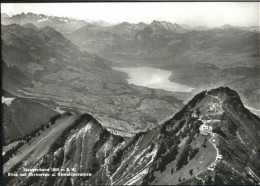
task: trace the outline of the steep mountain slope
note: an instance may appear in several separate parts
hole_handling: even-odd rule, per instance
[[[106,69],[111,70],[103,62],[103,60],[97,56],[89,54],[88,52],[80,50],[79,47],[74,44],[54,29],[48,26],[40,29],[37,28],[31,24],[24,27],[16,24],[6,26],[2,26],[2,56],[4,63],[3,70],[4,88],[9,91],[12,92],[16,91],[25,84],[29,85],[33,88],[33,83],[40,81],[43,83],[49,83],[44,80],[44,76],[62,71],[67,68],[80,68],[86,71],[91,71]],[[14,79],[22,78],[17,83]],[[16,71],[19,78],[13,75]],[[14,82],[15,86],[11,87]],[[15,53],[15,55],[11,54]]]
[[[103,29],[112,33],[120,35],[122,34],[123,35],[135,35],[136,33],[137,32],[143,29],[147,26],[145,23],[141,22],[137,24],[133,24],[126,22],[125,22],[115,25],[107,27],[104,27]]]
[[[116,25],[108,27],[95,26],[95,27],[87,25],[76,31],[69,36],[70,39],[87,50],[96,50],[96,53],[105,57],[109,57],[115,60],[123,59],[127,56],[126,63],[128,59],[161,59],[170,58],[172,61],[176,55],[188,54],[186,52],[192,50],[197,51],[213,49],[214,50],[219,50],[219,52],[226,54],[230,52],[232,53],[252,51],[254,54],[257,50],[258,42],[258,32],[252,32],[234,27],[223,29],[216,28],[203,31],[187,30],[179,25],[163,21],[153,21],[152,23],[147,25],[139,23],[140,24],[131,24],[126,22]],[[107,51],[101,46],[96,45],[103,40],[103,44],[108,46]],[[122,44],[122,38],[124,38],[125,43]],[[92,43],[92,45],[87,45],[88,41]],[[161,62],[165,63],[167,60]],[[193,62],[189,60],[188,62]]]
[[[2,60],[2,87],[6,89],[7,90],[15,88],[13,87],[19,88],[29,86],[27,87],[32,86],[32,84],[30,78],[27,77],[20,69],[13,65],[8,66],[5,62],[6,61]]]
[[[18,158],[11,158],[5,171],[22,172],[22,168],[36,168],[47,169],[51,167],[61,167],[67,170],[59,170],[56,177],[29,177],[25,179],[20,177],[7,177],[8,185],[31,185],[35,184],[48,185],[60,185],[109,184],[113,185],[150,184],[154,185],[179,184],[200,184],[204,183],[227,184],[255,184],[259,182],[259,148],[259,139],[260,119],[245,109],[237,93],[229,88],[221,88],[205,91],[197,95],[180,111],[173,117],[160,126],[146,132],[137,134],[132,139],[115,135],[104,128],[90,115],[72,115],[70,119],[54,124],[52,129],[41,134],[41,138],[29,146],[24,145],[16,153],[23,152]],[[210,125],[214,130],[200,130],[203,125]],[[50,131],[55,130],[65,125],[55,137]],[[48,143],[47,147],[39,151],[35,150]],[[81,173],[81,176],[73,176],[77,173]],[[30,149],[31,153],[24,149]],[[44,173],[43,170],[36,173]],[[11,165],[16,165],[13,169]]]
[[[9,15],[5,13],[1,13],[1,18],[3,19],[10,18],[10,16]]]
[[[183,28],[179,25],[175,23],[176,24],[169,23],[171,22],[161,21],[157,21],[155,20],[148,26],[152,28],[154,36],[155,35],[168,35],[174,33],[182,33],[187,32],[187,30]]]
[[[2,118],[3,124],[2,122],[3,128],[3,143],[4,145],[14,141],[22,138],[31,133],[31,132],[47,123],[59,113],[54,110],[43,105],[26,98],[22,98],[14,96],[7,92],[3,91],[2,98]]]
[[[171,162],[171,158],[168,158],[168,165],[160,169],[160,161],[163,161],[166,156],[170,157],[173,155],[170,150],[160,159],[154,165],[150,170],[149,174],[146,179],[146,183],[159,184],[200,184],[204,183],[211,184],[250,184],[259,182],[259,172],[257,172],[259,165],[259,145],[256,140],[259,140],[259,134],[260,120],[254,115],[244,108],[242,103],[237,93],[227,88],[220,88],[198,94],[187,106],[186,109],[190,114],[190,120],[186,121],[188,126],[183,130],[189,131],[184,146],[181,142],[178,148],[182,147],[179,156],[177,155],[175,161]],[[176,127],[174,122],[170,122],[164,126],[165,135],[170,139],[176,131]],[[191,131],[189,125],[195,125],[200,128],[202,124],[208,125],[213,127],[212,132],[204,132],[208,135],[204,135],[202,132],[195,134],[198,128],[194,127]],[[257,176],[252,175],[251,168],[255,172]],[[193,151],[198,149],[197,154]],[[222,156],[221,159],[217,157]]]
[[[107,57],[111,58],[115,60],[127,58],[131,57],[131,55],[135,55],[139,56],[138,50],[144,50],[151,49],[148,47],[157,47],[158,43],[161,47],[162,42],[166,42],[166,38],[173,37],[177,33],[184,33],[188,31],[179,25],[163,21],[154,21],[149,24],[142,23],[134,24],[126,22],[121,23],[116,25],[106,27],[93,25],[87,25],[79,29],[67,36],[67,37],[80,46],[89,51],[92,51],[103,57]],[[152,43],[155,39],[154,46],[150,46],[149,40],[151,40]],[[146,35],[149,39],[145,39]]]
[[[54,29],[48,26],[38,29],[32,26],[28,27],[29,26],[24,27],[16,24],[6,26],[2,26],[2,37],[3,45],[2,50],[3,54],[3,58],[8,65],[14,65],[20,68],[22,71],[33,74],[37,71],[43,71],[46,73],[50,72],[54,72],[68,64],[72,64],[78,65],[77,63],[81,62],[82,65],[89,65],[102,67],[105,66],[102,62],[98,61],[96,56],[91,55],[85,51],[81,51],[77,46],[70,41],[65,38],[62,34],[58,32]],[[9,54],[14,51],[17,52],[15,56]],[[82,59],[84,59],[84,63],[82,63]],[[75,61],[72,63],[72,58]],[[19,56],[19,60],[17,60]]]

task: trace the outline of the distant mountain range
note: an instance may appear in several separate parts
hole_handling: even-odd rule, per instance
[[[141,23],[137,24],[131,24],[126,22],[116,25],[106,27],[94,25],[93,24],[84,26],[67,36],[70,39],[77,44],[89,51],[92,51],[104,57],[109,57],[113,59],[132,58],[156,58],[168,58],[179,53],[179,51],[184,52],[191,49],[208,49],[216,47],[227,52],[231,50],[232,52],[237,49],[242,50],[244,46],[239,42],[245,42],[244,45],[251,44],[251,38],[259,36],[257,32],[252,32],[243,27],[238,27],[226,26],[211,29],[206,27],[200,27],[196,30],[179,25],[163,21],[154,21],[150,24]],[[233,41],[238,43],[233,45]],[[121,56],[116,56],[117,54]]]
[[[227,24],[225,25],[224,25],[218,28],[223,29],[227,29],[234,28],[244,30],[255,32],[259,32],[260,30],[260,26],[254,26],[246,27],[238,26],[234,26]]]
[[[1,24],[18,24],[22,25],[27,23],[31,23],[39,27],[50,26],[54,28],[63,34],[67,34],[72,32],[76,30],[85,25],[92,24],[102,26],[109,26],[113,24],[103,21],[99,21],[83,20],[72,18],[65,17],[49,16],[42,14],[27,13],[27,14],[23,13],[10,16],[5,13],[1,13]],[[166,30],[170,30],[176,32],[182,32],[195,30],[199,31],[212,29],[205,26],[197,26],[191,27],[193,26],[183,24],[179,25],[175,23],[173,24],[169,22],[163,21],[158,21],[154,20],[149,24],[153,27],[157,30],[157,29],[161,30],[162,25]],[[148,24],[141,22],[137,24],[133,24],[125,22],[117,24],[115,28],[119,28],[119,30],[114,29],[115,32],[120,33],[121,26],[125,27],[129,27],[130,30],[134,30],[143,27],[147,26]],[[228,25],[224,25],[220,27],[215,27],[220,29],[233,28],[237,28],[243,30],[254,31],[259,32],[259,26],[244,27],[240,27]]]
[[[39,14],[27,13],[28,14],[23,13],[11,16],[8,15],[2,12],[1,17],[1,24],[7,25],[8,24],[18,24],[23,25],[27,23],[31,23],[40,28],[47,26],[50,26],[62,33],[66,34],[76,30],[85,25],[90,24],[104,25],[109,25],[109,24],[103,21],[88,21],[70,18],[65,17],[49,16],[43,14]]]

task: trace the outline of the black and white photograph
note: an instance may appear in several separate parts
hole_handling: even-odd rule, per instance
[[[260,2],[91,2],[28,2],[26,3],[1,3],[1,77],[2,161],[2,186],[74,186],[97,185],[260,185],[260,179]]]

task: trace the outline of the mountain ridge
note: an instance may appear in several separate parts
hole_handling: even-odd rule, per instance
[[[41,27],[43,26],[41,25],[46,25],[46,23],[51,24],[52,21],[56,23],[57,24],[61,24],[67,25],[65,24],[69,23],[73,24],[75,28],[70,28],[66,25],[64,29],[59,25],[60,26],[56,25],[56,27],[59,31],[63,33],[67,33],[72,31],[76,31],[74,30],[79,28],[88,24],[93,24],[102,26],[106,27],[112,25],[108,23],[100,20],[101,21],[95,21],[80,19],[66,17],[41,14],[37,14],[29,12],[27,13],[21,12],[23,13],[13,15],[9,15],[5,13],[1,13],[2,21],[2,23],[6,24],[10,24],[14,23],[21,24],[32,23],[36,24]],[[257,31],[259,31],[259,26],[248,26],[250,27],[242,26],[235,26],[227,24],[220,26],[211,27],[211,28],[203,26],[192,26],[185,24],[178,25],[178,24],[165,21],[160,21],[154,20],[149,23],[139,22],[141,23],[133,23],[123,22],[115,24],[113,25],[119,25],[127,23],[127,24],[132,25],[146,26],[155,23],[174,25],[180,27],[183,25],[183,29],[192,30],[207,30],[213,28],[218,28],[222,29],[231,28],[236,28],[244,30]],[[53,25],[51,26],[55,27],[54,23]]]
[[[1,24],[5,24],[6,25],[15,23],[18,24],[23,25],[27,23],[31,23],[37,26],[38,27],[51,26],[63,33],[68,33],[73,31],[87,24],[87,22],[83,20],[74,19],[65,17],[49,16],[42,14],[26,13],[28,14],[22,13],[21,14],[17,14],[12,16],[6,17],[7,16],[2,17],[1,15]],[[74,26],[70,26],[71,23]]]
[[[228,184],[238,183],[242,184],[249,183],[253,184],[258,182],[257,172],[255,172],[258,159],[260,146],[256,143],[259,137],[254,131],[258,131],[254,127],[260,128],[260,119],[253,115],[247,110],[243,106],[239,96],[236,92],[226,87],[221,87],[216,89],[201,92],[188,102],[181,110],[170,119],[161,125],[145,132],[137,134],[131,138],[125,138],[112,134],[104,128],[94,119],[86,115],[79,116],[80,120],[79,124],[71,124],[71,129],[57,137],[59,140],[55,141],[51,144],[47,154],[37,160],[31,160],[29,161],[28,165],[32,164],[30,161],[35,161],[38,168],[42,168],[47,167],[52,164],[59,167],[63,165],[69,168],[75,167],[80,172],[87,172],[91,173],[91,177],[79,178],[73,177],[69,178],[61,177],[55,177],[48,179],[43,178],[22,180],[19,183],[23,185],[37,183],[58,185],[73,184],[121,184],[150,184],[154,185],[159,184],[178,184],[187,183],[192,184],[211,183]],[[205,122],[214,122],[203,118],[208,114],[215,114],[215,120],[219,119],[219,121],[213,123],[218,126],[214,128],[213,133],[204,134],[199,127]],[[234,108],[236,111],[240,110],[239,117],[242,121],[230,119]],[[246,176],[236,172],[232,172],[232,168],[238,169],[238,168],[246,167],[243,172]],[[204,152],[211,152],[204,159],[198,160]],[[212,107],[222,110],[221,114],[217,111],[209,112]],[[10,179],[9,184],[17,182],[18,178]],[[223,159],[216,159],[218,153],[222,155]],[[52,130],[64,124],[57,123]],[[243,160],[250,157],[244,165]],[[247,119],[248,130],[244,123]],[[230,155],[231,151],[235,158],[232,159]],[[250,175],[252,170],[256,177]],[[244,155],[233,150],[244,152]],[[231,144],[229,146],[223,145],[227,143]],[[8,160],[14,164],[13,159]],[[213,166],[213,171],[208,168]],[[231,126],[235,130],[229,130]],[[224,174],[230,174],[229,178]],[[43,142],[37,144],[41,146]],[[251,150],[246,153],[246,149]],[[244,145],[245,140],[248,144]],[[21,147],[22,150],[27,147]],[[51,134],[46,133],[46,136]]]

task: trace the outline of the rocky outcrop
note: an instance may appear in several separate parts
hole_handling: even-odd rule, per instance
[[[137,134],[131,138],[123,137],[112,134],[106,129],[90,115],[81,115],[76,121],[63,131],[51,145],[47,152],[34,164],[30,168],[44,168],[57,167],[71,170],[69,176],[43,177],[12,178],[8,184],[21,185],[31,185],[35,184],[48,185],[121,185],[158,184],[162,185],[169,184],[200,184],[204,183],[235,184],[255,184],[259,182],[258,178],[257,165],[259,165],[259,135],[260,119],[245,109],[237,93],[229,88],[223,87],[209,91],[205,91],[197,95],[181,110],[173,117],[160,126],[145,132]],[[210,117],[209,113],[219,113],[214,115],[215,120],[209,119],[208,123],[215,126],[211,134],[205,135],[200,132],[199,127],[203,122],[202,117],[206,116]],[[73,173],[87,173],[89,176],[73,176]],[[212,112],[212,107],[222,109],[222,113],[216,112]],[[223,157],[221,160],[215,161],[220,153]],[[23,161],[21,167],[31,164]],[[216,164],[211,170],[212,163]],[[22,171],[18,167],[17,172]]]

